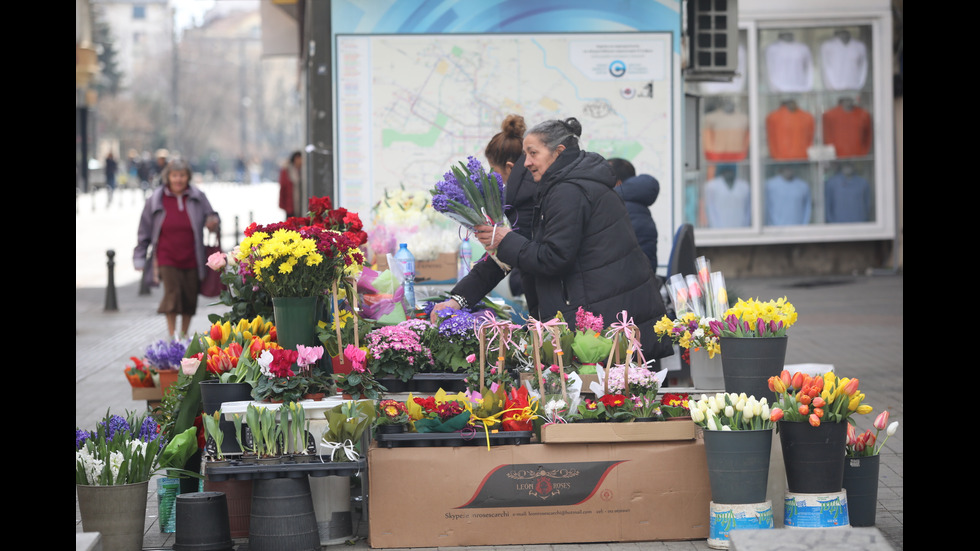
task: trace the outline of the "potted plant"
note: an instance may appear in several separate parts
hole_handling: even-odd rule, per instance
[[[161,339],[151,344],[145,349],[144,356],[146,363],[157,372],[157,386],[164,390],[176,382],[180,370],[181,362],[185,355],[187,348],[187,343],[179,340],[167,340]]]
[[[839,378],[832,372],[815,377],[799,372],[791,375],[786,369],[780,375],[769,378],[769,388],[778,396],[772,407],[772,420],[777,421],[783,453],[789,491],[795,493],[836,493],[841,491],[848,421],[852,415],[871,413],[871,405],[862,404],[865,395],[859,389],[859,379]]]
[[[347,401],[325,412],[325,416],[327,420],[327,428],[321,436],[321,445],[329,451],[326,460],[337,462],[350,462],[359,460],[363,451],[361,447],[361,437],[365,430],[371,426],[375,412],[375,408],[373,402],[369,400]]]
[[[586,398],[578,405],[577,412],[569,416],[569,422],[586,423],[592,423],[601,422],[605,420],[606,413],[604,404],[602,402]]]
[[[220,426],[221,414],[220,409],[212,414],[205,413],[201,415],[207,439],[208,467],[223,466],[228,464],[223,451],[223,443],[225,435]]]
[[[691,419],[690,406],[690,399],[688,394],[684,393],[665,393],[661,399],[660,409],[663,416],[666,420],[675,419]]]
[[[378,402],[376,408],[374,426],[377,433],[386,434],[403,433],[409,421],[409,417],[404,403],[394,400],[386,399]]]
[[[798,316],[794,306],[785,297],[765,302],[754,299],[745,300],[739,299],[733,307],[726,311],[721,321],[709,324],[719,336],[726,391],[762,397],[768,394],[767,382],[770,376],[778,375],[784,366],[787,343],[787,329],[796,323]]]
[[[430,326],[428,321],[413,319],[391,326],[377,327],[367,335],[366,342],[368,362],[371,372],[383,382],[390,392],[399,391],[391,386],[396,380],[405,384],[404,390],[407,390],[407,384],[416,373],[430,365],[432,361],[431,350],[423,343],[423,336]]]
[[[285,441],[284,446],[285,451],[289,452],[291,460],[298,463],[310,462],[311,456],[308,449],[308,442],[309,422],[306,418],[305,409],[298,402],[290,402],[279,409],[280,419],[280,424]]]
[[[704,438],[713,502],[724,504],[752,504],[765,502],[767,488],[773,424],[772,413],[765,397],[758,400],[754,397],[741,394],[718,393],[709,397],[705,395],[690,409],[691,419],[704,430]]]
[[[666,371],[656,374],[643,366],[620,364],[609,368],[607,385],[608,393],[626,395],[633,408],[633,413],[632,417],[636,419],[655,420],[660,416],[654,414],[658,408],[657,395],[662,378],[666,375]]]
[[[844,464],[843,487],[847,492],[849,517],[851,526],[860,527],[874,526],[876,518],[879,471],[880,467],[880,452],[885,443],[898,430],[899,422],[888,423],[890,413],[886,410],[879,414],[873,424],[874,434],[869,428],[859,435],[853,424],[848,423]],[[882,440],[879,433],[884,430],[887,436]]]
[[[330,314],[330,321],[319,321],[316,328],[316,335],[324,350],[324,355],[330,357],[333,373],[350,373],[351,365],[343,355],[343,351],[349,343],[358,347],[363,346],[367,335],[378,325],[372,320],[363,318],[360,314],[353,312],[351,308],[347,307],[346,303]],[[336,329],[339,320],[340,330]]]
[[[429,377],[433,382],[427,386],[421,382],[428,378],[424,375],[418,378],[416,389],[422,392],[435,392],[439,387],[449,391],[462,390],[465,386],[462,382],[473,366],[476,356],[480,350],[480,344],[475,328],[482,316],[465,309],[444,308],[437,313],[438,321],[429,332],[428,337],[424,342],[430,347],[433,359],[432,364],[424,368],[424,374],[437,374]]]
[[[148,486],[150,478],[165,469],[181,476],[201,477],[196,473],[181,469],[195,447],[192,428],[189,438],[185,437],[167,442],[160,432],[156,422],[150,415],[129,413],[124,417],[108,412],[95,430],[82,430],[76,427],[76,489],[83,528],[87,532],[100,532],[102,548],[108,551],[138,549],[142,547]]]
[[[286,403],[300,400],[306,392],[307,382],[305,378],[293,372],[292,365],[297,361],[298,355],[297,350],[275,349],[264,351],[258,360],[261,370],[261,374],[252,392],[253,398],[258,401],[266,401],[276,403]]]
[[[622,394],[610,394],[603,394],[599,399],[605,410],[603,420],[609,422],[619,422],[634,420],[635,415],[632,404],[626,396]]]
[[[603,335],[603,319],[601,315],[595,315],[579,307],[576,313],[576,329],[572,337],[571,346],[579,375],[591,375],[591,380],[595,380],[596,366],[602,363],[609,355],[612,348],[612,339]]]
[[[358,400],[364,398],[372,400],[380,399],[387,391],[386,387],[378,382],[371,370],[367,365],[367,353],[364,348],[356,348],[353,344],[345,346],[344,356],[351,366],[350,373],[333,374],[333,381],[338,390],[346,398]]]
[[[281,461],[279,454],[279,425],[276,418],[276,414],[273,410],[260,406],[249,404],[246,410],[245,421],[251,434],[253,452],[256,454],[256,462],[261,464],[266,463],[277,463]]]

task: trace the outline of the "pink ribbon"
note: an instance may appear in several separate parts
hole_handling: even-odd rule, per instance
[[[483,314],[483,320],[478,319],[475,323],[477,332],[484,329],[490,334],[487,344],[487,350],[491,349],[492,342],[499,337],[499,341],[497,349],[502,356],[510,346],[515,345],[511,337],[513,330],[521,327],[506,320],[498,320],[491,310],[485,310]]]
[[[619,321],[611,323],[606,336],[611,338],[617,334],[622,334],[627,341],[627,351],[631,348],[635,351],[639,364],[642,365],[646,364],[640,343],[636,335],[637,328],[632,318],[628,316],[627,311],[623,310],[617,317]]]
[[[562,352],[560,345],[560,339],[557,331],[551,331],[567,324],[567,323],[559,321],[558,318],[554,318],[547,322],[542,322],[531,317],[527,322],[528,327],[536,332],[538,337],[538,343],[543,342],[543,331],[548,331],[551,336],[556,354]]]

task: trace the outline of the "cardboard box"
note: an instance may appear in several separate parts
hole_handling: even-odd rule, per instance
[[[131,387],[133,400],[161,401],[163,396],[163,390],[159,387]]]
[[[455,280],[457,276],[457,257],[456,253],[450,252],[440,253],[435,259],[422,261],[416,259],[416,283],[422,283],[434,281],[438,281]],[[387,258],[380,255],[376,258],[377,262],[377,271],[381,272],[388,269]]]
[[[679,420],[677,421],[580,423],[554,424],[542,426],[541,441],[547,444],[613,443],[622,442],[643,442],[693,440],[695,436],[695,424],[689,420]]]
[[[703,440],[644,443],[495,446],[489,450],[484,447],[370,449],[368,455],[370,497],[369,542],[372,548],[442,547],[482,545],[539,544],[707,539],[709,532],[710,489]]]

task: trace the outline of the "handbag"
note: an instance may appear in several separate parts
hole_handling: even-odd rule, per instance
[[[211,298],[219,297],[221,293],[226,287],[221,281],[221,275],[224,270],[214,270],[210,268],[206,268],[205,276],[200,285],[200,295]],[[217,252],[222,252],[220,241],[220,225],[216,232],[211,232],[213,244],[205,244],[205,257],[208,258],[213,254]]]

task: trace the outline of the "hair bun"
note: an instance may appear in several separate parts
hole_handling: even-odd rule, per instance
[[[574,117],[570,117],[562,122],[567,129],[571,132],[577,137],[581,137],[582,131],[582,126],[580,122]]]
[[[523,116],[515,114],[511,114],[506,117],[501,126],[501,129],[504,134],[509,137],[523,138],[526,131],[526,124]]]

